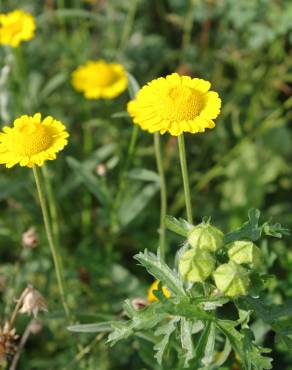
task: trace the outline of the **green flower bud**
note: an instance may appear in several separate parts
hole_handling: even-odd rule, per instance
[[[253,242],[249,241],[236,241],[232,243],[229,245],[228,255],[230,259],[238,264],[251,264],[256,267],[260,265],[261,259],[261,252],[260,250]]]
[[[191,249],[185,252],[182,256],[179,262],[179,271],[182,277],[186,280],[193,282],[201,282],[207,279],[211,275],[214,270],[215,266],[215,260],[209,252],[197,248],[195,249]]]
[[[214,252],[223,246],[223,239],[224,235],[221,230],[213,226],[208,223],[203,223],[194,227],[190,233],[188,237],[188,241],[192,248],[198,248],[203,249],[210,252]]]
[[[220,265],[213,274],[214,279],[217,287],[222,293],[230,297],[243,295],[247,295],[248,290],[250,282],[247,270],[241,266],[230,260],[228,263]]]

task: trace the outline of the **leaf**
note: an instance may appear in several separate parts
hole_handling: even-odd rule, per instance
[[[282,238],[283,235],[290,235],[289,229],[282,227],[283,226],[279,223],[271,224],[268,222],[267,222],[263,224],[263,231],[265,235],[272,236],[278,238]]]
[[[181,317],[181,343],[182,347],[185,351],[184,356],[184,367],[188,367],[189,365],[189,361],[195,357],[195,352],[192,339],[192,335],[193,321],[187,319],[183,317],[182,319]]]
[[[112,331],[112,325],[113,325],[119,322],[117,321],[105,321],[107,322],[96,323],[86,324],[82,324],[74,325],[67,327],[67,331],[68,330],[72,332],[85,333],[94,333]]]
[[[249,221],[245,222],[242,227],[236,230],[225,235],[224,240],[225,244],[227,244],[234,241],[242,239],[247,239],[253,241],[255,241],[259,239],[261,235],[261,229],[258,224],[260,216],[260,211],[256,209],[250,209],[248,213],[248,215]]]
[[[128,89],[131,100],[135,98],[137,93],[140,89],[140,87],[137,81],[133,75],[128,72],[127,74],[128,80]]]
[[[214,322],[211,322],[210,325],[209,335],[208,338],[205,348],[204,352],[204,356],[201,362],[202,362],[203,366],[204,364],[207,368],[213,361],[215,347],[216,333],[216,327]]]
[[[141,168],[142,169],[137,169],[139,168],[135,169],[134,169],[128,172],[128,177],[132,179],[136,179],[138,180],[155,182],[159,183],[159,177],[157,173],[156,172]]]
[[[107,190],[104,186],[102,186],[97,176],[96,176],[83,166],[82,163],[71,157],[67,157],[67,162],[71,168],[75,171],[77,176],[81,179],[83,183],[88,189],[99,201],[102,204],[106,207],[109,208],[111,201],[110,195],[109,194]]]
[[[154,357],[158,360],[157,361],[161,366],[163,356],[169,342],[171,334],[175,331],[177,323],[178,323],[179,319],[178,317],[175,317],[166,324],[159,327],[155,332],[155,336],[163,336],[162,340],[155,345],[153,349],[157,352],[156,353]]]
[[[125,198],[120,207],[118,212],[120,224],[124,227],[134,220],[150,201],[159,189],[159,183],[152,183],[141,188],[129,199]]]
[[[176,295],[181,296],[186,296],[183,286],[182,282],[176,272],[172,271],[164,261],[160,259],[160,257],[146,250],[143,252],[145,253],[141,252],[133,257],[140,263],[140,264],[146,268],[148,272],[158,280],[160,280],[170,291]]]
[[[68,80],[68,76],[65,73],[61,72],[52,77],[46,84],[43,88],[41,92],[41,98],[44,99],[45,99],[50,95],[58,88]]]
[[[179,235],[186,237],[188,236],[193,226],[186,221],[182,219],[179,219],[179,220],[172,216],[166,215],[164,221],[166,228],[170,230]]]
[[[208,321],[200,336],[198,340],[197,345],[195,349],[196,362],[196,366],[195,367],[192,363],[192,367],[197,368],[199,368],[203,358],[204,354],[205,356],[205,351],[210,335],[212,329],[213,331],[213,323]]]
[[[139,311],[132,309],[129,310],[129,306],[127,311],[134,315],[130,320],[125,321],[117,322],[112,325],[113,331],[109,336],[107,341],[113,345],[121,339],[125,339],[132,335],[137,331],[150,329],[157,325],[159,322],[165,318],[167,314],[162,310],[162,306],[159,302],[155,302],[148,306],[144,309]],[[130,304],[127,300],[124,304],[128,305]]]

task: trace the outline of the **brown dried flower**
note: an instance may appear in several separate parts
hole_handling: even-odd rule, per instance
[[[32,315],[36,318],[39,311],[43,311],[47,312],[48,311],[46,303],[42,295],[35,289],[31,286],[28,286],[27,291],[23,299],[22,305],[19,311],[21,313],[26,313],[29,315],[34,314]]]
[[[38,235],[36,231],[35,227],[30,227],[27,231],[22,234],[22,246],[25,248],[33,248],[37,247],[39,240]]]
[[[16,340],[18,339],[18,335],[16,334],[16,330],[13,328],[11,329],[9,324],[6,322],[3,327],[0,327],[0,366],[3,362],[4,364],[8,357],[13,355],[16,351],[17,347],[16,346]]]

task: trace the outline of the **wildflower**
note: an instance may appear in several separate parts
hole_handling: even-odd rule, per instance
[[[134,309],[138,311],[144,309],[148,304],[147,300],[143,298],[135,298],[131,301],[133,308],[134,306]]]
[[[210,252],[214,252],[219,249],[223,246],[223,239],[224,235],[221,230],[213,226],[208,223],[201,223],[193,228],[188,237],[188,241],[192,248],[198,248],[203,249]]]
[[[121,94],[126,89],[128,84],[126,71],[122,65],[117,63],[107,63],[101,59],[97,61],[89,61],[77,68],[72,74],[72,85],[77,91],[82,92],[87,99],[98,99],[102,98],[109,99],[113,98]]]
[[[34,17],[30,14],[22,10],[18,9],[6,14],[0,12],[0,44],[5,45],[9,45],[13,47],[13,48],[18,47],[21,42],[30,40],[34,37],[35,33],[36,26]]]
[[[210,253],[204,250],[197,248],[195,249],[191,249],[185,252],[182,256],[179,262],[179,271],[182,277],[186,280],[192,282],[202,282],[208,278],[212,273],[215,267],[215,263],[214,259]]]
[[[211,128],[215,127],[214,119],[219,115],[221,105],[221,101],[217,93],[209,90],[211,86],[210,82],[197,78],[192,78],[188,76],[180,76],[176,73],[153,80],[143,87],[137,94],[136,98],[128,103],[127,109],[135,124],[140,125],[142,129],[149,131],[151,133],[159,131],[162,134],[168,132],[172,135],[177,136],[185,132],[195,133],[204,132],[206,128]]]
[[[56,154],[67,145],[67,139],[69,135],[62,123],[49,116],[42,120],[41,119],[41,114],[38,113],[33,116],[24,115],[14,121],[13,127],[4,126],[2,134],[0,132],[0,164],[5,164],[7,168],[10,168],[17,164],[21,166],[32,167],[35,165],[42,166],[46,160],[53,160],[56,158]]]
[[[220,265],[216,270],[213,275],[217,288],[224,294],[231,297],[235,296],[246,295],[249,287],[250,281],[247,270],[241,266],[230,260],[228,263]]]
[[[38,243],[38,235],[36,231],[35,227],[30,227],[27,231],[22,234],[22,246],[25,248],[33,248],[37,247]]]
[[[260,265],[261,259],[261,252],[259,248],[252,242],[250,241],[235,241],[229,245],[228,255],[230,259],[238,264],[250,264],[256,267]]]
[[[3,327],[0,327],[0,365],[2,365],[7,359],[7,358],[15,353],[17,348],[15,343],[18,338],[18,335],[16,335],[16,331],[15,329],[10,327],[9,323],[5,323]]]
[[[22,305],[19,311],[21,313],[26,313],[29,315],[34,314],[32,315],[36,318],[39,311],[43,311],[47,312],[47,306],[43,297],[38,291],[31,286],[29,286],[25,295],[24,294]]]
[[[158,300],[156,296],[152,293],[157,290],[158,290],[159,281],[157,280],[151,284],[151,285],[148,291],[147,297],[149,302],[152,303]],[[162,289],[163,295],[167,298],[169,298],[171,294],[167,287],[163,286]]]

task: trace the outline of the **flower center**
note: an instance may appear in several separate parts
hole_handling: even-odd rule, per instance
[[[200,112],[204,106],[204,98],[202,93],[196,90],[186,86],[177,86],[171,88],[168,92],[165,100],[163,103],[163,108],[162,110],[163,114],[163,118],[168,119],[175,121],[191,120],[198,116]]]
[[[112,69],[106,66],[98,66],[94,72],[91,84],[98,86],[103,87],[110,85],[116,80],[116,76],[115,72],[111,70]]]
[[[48,126],[44,126],[40,123],[28,123],[23,126],[18,128],[11,133],[9,138],[7,142],[7,147],[13,152],[18,155],[23,156],[31,156],[39,153],[49,148],[54,140],[53,135]]]

